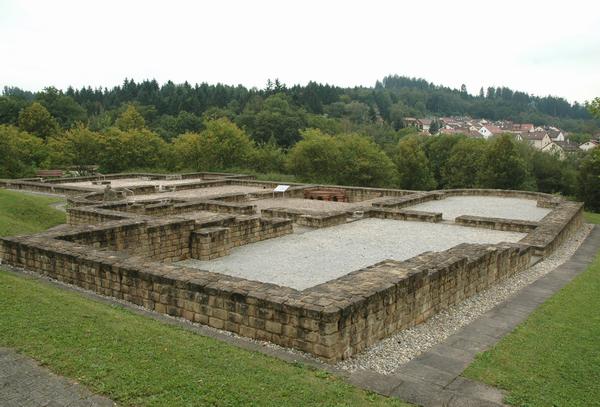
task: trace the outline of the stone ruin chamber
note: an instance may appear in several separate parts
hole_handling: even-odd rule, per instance
[[[67,224],[35,235],[0,238],[0,256],[2,263],[31,270],[52,278],[163,313],[256,339],[307,352],[329,363],[348,358],[396,332],[421,323],[437,313],[529,267],[532,262],[548,256],[582,225],[582,204],[551,195],[520,191],[492,190],[443,190],[430,192],[338,186],[294,184],[284,193],[272,192],[277,183],[257,181],[248,176],[222,173],[198,173],[169,175],[137,173],[75,178],[0,180],[0,187],[63,194],[68,197]],[[329,275],[346,256],[330,259],[327,265],[312,253],[300,253],[294,278],[322,276],[320,280],[297,283],[299,288],[274,283],[258,264],[255,278],[238,277],[236,269],[224,261],[262,248],[264,252],[278,243],[292,254],[295,242],[308,242],[326,254],[330,242],[351,237],[358,253],[363,235],[381,239],[382,254],[371,263]],[[410,257],[384,235],[366,233],[370,224],[392,230],[405,224],[433,236],[433,227],[465,231],[465,241],[440,250],[417,250]],[[539,219],[510,219],[500,216],[459,213],[449,220],[443,212],[419,209],[421,205],[443,205],[466,197],[484,202],[505,199],[521,200],[529,212],[539,211]],[[104,200],[106,185],[112,185],[114,199]],[[512,233],[513,241],[501,241],[503,233]],[[490,240],[483,242],[477,231],[486,232]],[[278,267],[285,269],[285,256]],[[385,247],[393,258],[386,258]],[[218,266],[225,271],[210,271]]]

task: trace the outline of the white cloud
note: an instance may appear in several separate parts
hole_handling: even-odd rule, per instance
[[[502,2],[438,1],[401,2],[395,1],[307,1],[287,2],[265,1],[133,1],[3,0],[0,4],[0,54],[3,60],[0,70],[0,85],[14,85],[33,90],[52,85],[62,88],[72,85],[113,86],[128,77],[138,80],[154,77],[159,81],[223,83],[262,87],[268,78],[278,78],[289,85],[314,80],[343,86],[370,85],[390,73],[420,77],[455,88],[464,83],[473,94],[482,86],[505,86],[538,94],[553,94],[580,101],[600,95],[598,48],[600,41],[600,6],[590,1],[506,1]]]

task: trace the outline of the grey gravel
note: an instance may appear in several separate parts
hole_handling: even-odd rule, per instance
[[[401,365],[407,362],[433,346],[444,341],[448,337],[498,304],[503,302],[531,283],[550,272],[570,258],[587,236],[592,229],[591,225],[585,224],[574,237],[569,240],[550,256],[526,270],[432,317],[424,323],[412,328],[401,331],[394,335],[379,342],[367,350],[350,359],[341,362],[336,365],[338,369],[353,371],[361,369],[370,369],[382,374],[391,374]]]
[[[402,221],[369,218],[332,227],[319,229],[299,234],[293,234],[236,248],[227,256],[208,261],[189,259],[178,264],[257,281],[272,283],[301,290],[339,277],[356,270],[369,266],[386,259],[405,260],[426,251],[443,251],[461,243],[482,243],[517,242],[526,234],[460,226],[448,224]]]
[[[431,201],[408,207],[405,209],[424,211],[437,212],[441,212],[444,220],[452,220],[457,217],[463,215],[479,216],[510,219],[537,221],[541,219],[549,213],[550,209],[537,207],[537,200],[527,199],[503,197],[465,196],[463,197],[449,197],[444,199]]]

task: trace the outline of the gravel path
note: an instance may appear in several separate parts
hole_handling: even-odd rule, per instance
[[[341,369],[352,371],[363,369],[370,369],[382,374],[391,374],[400,366],[435,345],[442,342],[448,337],[498,304],[503,302],[523,288],[556,268],[570,258],[587,236],[592,228],[589,224],[585,224],[578,233],[549,257],[530,268],[449,309],[434,316],[424,323],[412,328],[400,332],[379,342],[372,347],[353,358],[340,362],[336,366]]]
[[[427,251],[443,251],[462,243],[484,243],[515,242],[523,238],[526,234],[460,226],[449,224],[443,224],[375,219],[375,217],[327,228],[319,229],[300,234],[292,234],[239,247],[232,250],[230,255],[209,261],[189,259],[178,264],[248,279],[272,283],[301,290],[337,278],[350,272],[369,266],[386,259],[405,260]]]
[[[438,212],[442,212],[444,220],[452,220],[458,216],[465,215],[536,221],[540,220],[550,212],[550,209],[537,207],[537,201],[529,199],[501,197],[466,196],[464,197],[450,197],[440,200],[435,200],[408,207],[406,209],[423,211]]]
[[[58,406],[81,407],[108,407],[117,406],[112,401],[104,397],[93,394],[88,389],[74,381],[53,373],[30,358],[18,353],[14,349],[0,347],[0,405],[4,407],[43,407]]]

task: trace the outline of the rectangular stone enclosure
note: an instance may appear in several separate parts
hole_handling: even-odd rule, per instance
[[[116,174],[95,178],[52,180],[0,180],[1,187],[59,193],[68,195],[68,225],[30,236],[5,237],[0,240],[0,257],[4,263],[32,270],[58,280],[168,314],[245,336],[308,352],[330,362],[348,358],[397,331],[415,325],[529,266],[532,258],[548,256],[582,224],[582,205],[551,195],[519,191],[489,190],[447,190],[427,192],[336,186],[294,184],[284,194],[272,192],[277,183],[263,182],[235,174],[196,173],[175,175],[147,174]],[[516,206],[523,200],[518,219],[505,219],[491,209],[489,218],[481,208],[501,207],[504,199]],[[340,205],[304,205],[296,200],[324,198],[339,199]],[[107,179],[125,180],[109,195],[97,186]],[[466,196],[480,207],[461,210],[456,200]],[[201,195],[174,194],[183,190],[203,189]],[[441,212],[420,211],[418,206],[428,203]],[[451,197],[448,216],[444,217],[444,200]],[[176,191],[164,191],[165,185],[175,185]],[[243,271],[247,262],[255,269]]]

